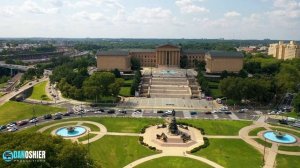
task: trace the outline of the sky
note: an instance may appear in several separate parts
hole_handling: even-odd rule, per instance
[[[89,38],[188,38],[199,39],[203,38],[248,39],[260,39],[289,40],[300,40],[300,0],[0,0],[0,37],[42,37]]]

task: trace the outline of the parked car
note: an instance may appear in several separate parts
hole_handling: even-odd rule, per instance
[[[104,112],[106,111],[104,109],[100,109],[97,111]]]
[[[18,124],[16,125],[21,126],[25,125],[29,122],[27,120],[23,120],[16,123]]]
[[[14,132],[18,130],[19,129],[15,126],[8,129],[9,132]]]
[[[0,131],[5,129],[8,128],[4,125],[1,125],[0,127]]]
[[[32,119],[31,118],[29,122],[31,123],[35,123],[39,121],[38,120],[37,118],[33,118]]]
[[[51,114],[47,114],[42,117],[45,119],[52,119],[52,115]]]
[[[12,122],[8,124],[7,123],[6,127],[12,127],[17,125],[17,123],[16,122]]]
[[[164,112],[164,114],[171,115],[172,115],[173,111],[172,113],[172,110],[168,110]]]
[[[141,113],[143,111],[140,109],[136,109],[135,112],[137,113]]]
[[[212,112],[208,111],[206,112],[204,113],[206,114],[212,114]]]
[[[232,114],[232,112],[228,111],[223,112],[226,114]]]
[[[115,112],[115,110],[113,109],[111,109],[106,112],[109,114],[114,114]]]
[[[63,112],[63,116],[70,116],[70,113],[68,112],[64,113]]]
[[[189,115],[196,115],[198,113],[194,111],[193,111],[189,113],[191,114]]]
[[[288,125],[288,120],[282,119],[283,120],[279,120],[277,121],[281,124]]]
[[[95,111],[94,114],[102,114],[103,112],[102,113],[99,109],[98,111]]]
[[[60,112],[56,113],[54,114],[56,115],[62,115],[62,113]]]
[[[219,109],[222,111],[228,111],[228,107],[227,106],[223,106]]]
[[[118,112],[123,114],[127,114],[127,111],[125,110],[119,110]]]
[[[164,111],[160,110],[158,110],[157,113],[164,113]]]
[[[54,120],[58,120],[62,119],[62,115],[55,115],[54,118]]]

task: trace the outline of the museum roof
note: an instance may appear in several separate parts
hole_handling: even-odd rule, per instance
[[[129,51],[127,50],[107,50],[105,51],[99,51],[97,54],[97,56],[109,56],[107,55],[112,56],[127,56],[129,55]]]
[[[239,58],[243,58],[244,56],[241,52],[227,51],[218,51],[214,50],[212,51],[208,51],[208,54],[212,57],[222,57],[226,58],[224,57]]]
[[[163,44],[165,45],[160,45],[155,48],[180,48],[182,47],[171,44]]]
[[[154,52],[157,50],[153,49],[129,49],[130,52]]]
[[[189,50],[183,50],[183,53],[190,54],[204,54],[208,51],[206,50],[197,49],[199,50],[193,50],[187,49]]]

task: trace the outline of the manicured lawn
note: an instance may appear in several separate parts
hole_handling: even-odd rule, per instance
[[[94,134],[90,133],[89,135],[86,135],[77,139],[81,142],[87,140],[88,140],[88,137],[90,139],[96,136],[98,134]]]
[[[296,118],[300,116],[294,111],[292,112],[290,112],[288,113],[282,115],[284,116]]]
[[[121,87],[119,94],[119,95],[127,97],[130,97],[132,95],[130,93],[131,87]]]
[[[300,128],[296,127],[289,126],[281,124],[268,123],[273,126],[278,126],[287,128],[296,130],[300,131]]]
[[[186,122],[191,124],[197,127],[200,127],[204,129],[206,134],[209,135],[238,135],[239,130],[244,127],[252,124],[252,122],[250,121],[241,121],[223,120],[204,120],[196,119],[198,120],[191,119],[193,120],[178,120],[181,121]]]
[[[209,139],[210,145],[206,148],[195,153],[195,155],[201,156],[213,161],[227,168],[237,168],[241,167],[246,168],[259,168],[262,163],[262,156],[259,152],[242,140],[236,139]]]
[[[211,166],[197,160],[192,159],[188,158],[180,157],[161,157],[163,158],[158,158],[141,164],[135,167],[136,168],[175,168],[210,168]]]
[[[45,100],[47,101],[51,100],[47,95],[45,89],[46,89],[47,81],[43,81],[45,82],[42,82],[34,86],[33,89],[31,96],[28,98],[32,99],[39,100]],[[42,99],[43,95],[45,97]]]
[[[288,151],[296,152],[300,152],[300,147],[298,146],[279,146],[279,150]]]
[[[296,136],[300,137],[300,133],[299,133],[295,131],[287,130],[288,129],[279,128],[271,127],[273,131],[274,130],[280,131],[292,134]]]
[[[139,144],[138,139],[138,137],[130,137],[124,136],[120,137],[116,136],[104,136],[104,137],[92,143],[90,143],[90,153],[92,158],[103,168],[119,168],[123,167],[132,162],[136,160],[147,156],[152,155],[157,153]]]
[[[123,118],[99,117],[82,117],[84,118],[65,119],[58,121],[53,121],[49,123],[38,125],[37,128],[33,127],[25,130],[23,131],[33,132],[37,131],[39,128],[56,123],[68,121],[92,121],[103,124],[107,129],[110,132],[114,132],[133,133],[139,133],[144,126],[160,123],[164,122],[163,121],[162,119],[157,119],[137,118]]]
[[[294,156],[286,155],[278,154],[276,158],[277,168],[299,168],[300,162],[300,156]]]
[[[133,83],[133,79],[129,79],[131,80],[126,80],[124,81],[124,85],[129,86]]]
[[[255,141],[262,145],[265,145],[265,147],[271,148],[272,144],[273,143],[270,143],[259,138],[254,138]]]
[[[266,130],[264,127],[258,127],[260,128],[256,128],[251,131],[250,131],[248,135],[251,136],[257,136],[258,132]]]
[[[80,125],[88,127],[92,130],[90,131],[96,131],[94,132],[99,131],[100,131],[100,128],[97,126],[93,124],[88,123],[84,123]]]
[[[53,107],[44,105],[38,105],[30,104],[19,102],[10,101],[4,104],[5,105],[0,106],[0,124],[6,124],[13,121],[17,121],[31,118],[33,115],[33,108],[35,111],[35,115],[37,116],[41,116],[45,114],[60,112],[66,111],[66,109],[62,108]]]
[[[221,90],[219,88],[219,82],[211,81],[207,82],[209,83],[210,93],[211,91],[211,96],[214,98],[222,97]]]

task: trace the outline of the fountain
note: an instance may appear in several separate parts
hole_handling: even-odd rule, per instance
[[[86,133],[86,128],[79,126],[71,126],[67,127],[64,127],[59,129],[54,133],[57,135],[64,137],[76,137],[81,135],[85,133]]]
[[[289,144],[296,143],[297,141],[297,139],[293,136],[289,134],[283,133],[276,130],[277,131],[268,131],[263,134],[264,137],[269,140],[275,142],[285,144]]]
[[[179,135],[179,132],[175,116],[175,110],[173,110],[172,113],[173,119],[172,119],[170,124],[169,125],[169,132],[174,135]]]

